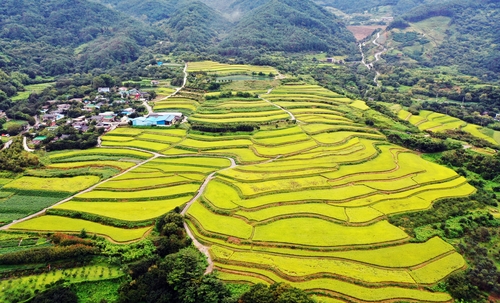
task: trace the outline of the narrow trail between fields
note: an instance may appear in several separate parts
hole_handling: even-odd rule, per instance
[[[296,119],[296,118],[291,112],[280,106],[264,98],[260,95],[258,97],[264,101],[265,101],[270,104],[276,107],[285,112],[291,117],[291,121],[295,121],[300,122],[300,121]],[[273,91],[272,87],[271,90],[270,88],[266,94],[267,95],[268,95]]]

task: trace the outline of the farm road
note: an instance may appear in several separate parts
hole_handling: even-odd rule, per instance
[[[382,55],[388,51],[389,50],[382,45],[377,42],[377,41],[380,37],[380,32],[378,32],[376,38],[371,42],[378,47],[383,47],[383,50],[375,54],[375,61],[371,63],[367,63],[366,60],[362,47],[365,46],[365,43],[361,44],[360,42],[359,47],[362,57],[361,63],[365,65],[368,69],[372,70],[373,68],[376,73],[376,75],[373,80],[375,84],[379,87],[381,86],[378,80],[379,76],[380,78],[380,73],[374,69],[374,63],[379,61],[380,60]]]
[[[182,90],[185,86],[187,82],[188,73],[187,72],[188,64],[186,61],[183,71],[184,75],[183,82],[182,86],[176,89],[176,91],[162,99],[160,101],[166,100],[174,96]],[[148,112],[145,116],[150,116],[148,115],[154,114],[154,112],[152,108],[147,101],[144,101],[143,104],[146,108]]]
[[[204,192],[208,184],[214,177],[216,173],[225,170],[233,168],[238,166],[233,158],[227,157],[226,159],[230,160],[231,164],[229,167],[221,169],[212,173],[207,177],[195,196],[187,203],[185,207],[181,213],[181,215],[185,216],[188,210],[193,203],[199,199],[199,198]],[[214,268],[214,264],[212,259],[209,253],[209,247],[205,246],[198,241],[194,236],[188,226],[186,222],[184,222],[184,227],[188,235],[191,239],[196,248],[201,252],[207,257],[207,261],[209,265],[206,270],[204,274],[208,274],[212,272]]]
[[[3,150],[8,149],[13,142],[13,139],[10,140],[4,144],[4,145],[2,149]]]
[[[29,148],[27,144],[27,137],[24,136],[23,139],[23,147],[25,151],[30,152],[34,152],[34,150]]]

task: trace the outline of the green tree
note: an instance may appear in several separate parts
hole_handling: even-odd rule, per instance
[[[62,286],[57,286],[45,292],[38,294],[33,299],[29,300],[29,303],[51,303],[55,302],[60,303],[78,303],[78,297],[70,288]]]
[[[93,78],[92,82],[92,86],[95,90],[96,89],[100,87],[105,87],[106,85],[106,83],[104,79],[100,76],[97,76]]]
[[[257,284],[251,287],[249,291],[242,295],[241,300],[240,298],[239,303],[314,303],[314,301],[302,290],[293,287],[288,284],[284,283],[276,283],[270,286],[267,286],[263,284]]]

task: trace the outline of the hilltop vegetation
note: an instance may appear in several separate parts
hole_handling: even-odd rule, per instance
[[[124,15],[98,4],[86,1],[52,0],[46,1],[26,0],[19,5],[19,1],[5,0],[0,9],[0,47],[2,51],[0,55],[0,66],[8,71],[20,69],[30,75],[57,75],[95,68],[108,68],[114,65],[135,61],[139,57],[142,47],[151,45],[160,34],[141,23]]]
[[[236,55],[244,53],[256,53],[262,51],[280,51],[291,52],[314,51],[323,51],[340,55],[355,54],[354,38],[334,16],[310,1],[284,0],[273,0],[252,11],[239,22],[235,28],[226,39],[221,42],[219,53],[227,55]]]
[[[164,23],[164,26],[161,26],[169,35],[173,44],[171,47],[177,51],[192,51],[203,52],[217,44],[220,40],[221,34],[227,31],[229,26],[229,22],[217,12],[211,8],[198,1],[193,1],[178,7],[175,14]]]

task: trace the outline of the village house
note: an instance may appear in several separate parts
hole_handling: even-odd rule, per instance
[[[115,120],[116,114],[114,112],[110,111],[102,113],[99,114],[100,117],[103,117],[101,121],[103,123],[107,123],[116,121]]]
[[[109,131],[111,128],[111,124],[109,123],[97,123],[95,127],[99,129],[103,128],[105,132]]]
[[[159,81],[155,80],[152,80],[151,82],[151,86],[158,86],[159,85]]]
[[[57,110],[54,112],[62,113],[67,112],[71,107],[71,105],[69,104],[58,104],[57,106]]]
[[[37,136],[39,137],[35,137],[32,141],[33,144],[38,145],[47,138],[46,136]]]
[[[65,116],[63,114],[57,113],[49,113],[51,114],[46,114],[42,116],[42,120],[45,121],[57,121],[63,119]]]
[[[96,123],[97,124],[102,123],[102,122],[104,118],[104,116],[92,116],[90,119],[90,121],[95,121]]]
[[[135,113],[135,109],[131,108],[125,108],[127,109],[123,109],[121,113],[123,115],[129,116],[130,115],[134,113]]]
[[[108,87],[99,87],[98,90],[99,93],[108,93],[110,92],[110,88]]]
[[[115,100],[111,103],[114,104],[124,104],[128,102],[122,99],[119,100]]]
[[[85,116],[80,116],[80,117],[72,119],[71,124],[74,129],[85,132],[86,131],[88,130],[88,122]]]
[[[500,114],[496,114],[495,118],[493,119],[500,121]]]
[[[146,117],[141,117],[131,120],[133,126],[169,126],[181,120],[183,115],[182,113],[157,113],[149,115],[146,119]]]

